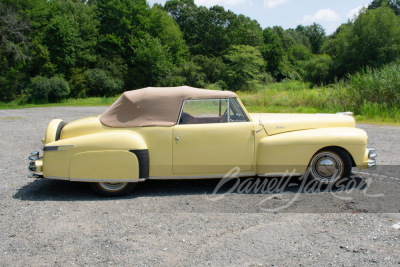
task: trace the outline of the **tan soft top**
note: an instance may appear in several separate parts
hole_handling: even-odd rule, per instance
[[[202,99],[220,99],[235,98],[238,96],[234,93],[229,91],[221,91],[201,89],[185,86],[180,87],[149,87],[142,89],[124,92],[100,117],[100,121],[105,125],[111,127],[163,126],[171,126],[176,124],[179,116],[183,101],[191,99],[197,100]]]

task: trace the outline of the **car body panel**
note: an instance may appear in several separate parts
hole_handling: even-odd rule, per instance
[[[265,129],[269,135],[273,135],[287,132],[319,128],[342,127],[355,127],[355,121],[353,117],[339,114],[288,114],[266,113],[253,113],[249,115],[255,120],[253,121],[261,121]]]
[[[60,130],[58,126],[59,126],[61,122],[63,125],[63,120],[59,119],[53,119],[49,124],[46,131],[45,138],[42,140],[45,144],[53,142],[57,140],[57,132]]]
[[[296,131],[264,137],[258,144],[257,157],[257,173],[260,174],[293,172],[298,173],[304,173],[307,168],[311,158],[318,151],[327,147],[339,147],[344,149],[349,152],[357,165],[363,165],[366,146],[367,144],[367,135],[363,130],[355,128],[344,127],[342,128],[325,128]]]
[[[236,166],[242,171],[254,171],[254,146],[255,146],[253,130],[254,126],[252,122],[240,122],[236,123],[193,124],[183,125],[178,125],[174,127],[173,134],[173,174],[224,174]]]
[[[111,182],[137,182],[139,178],[139,163],[135,154],[127,151],[99,150],[99,151],[82,152],[77,154],[72,157],[70,165],[70,174],[69,176],[71,181],[83,181],[88,182],[92,181]]]
[[[85,152],[108,151],[123,151],[128,152],[131,150],[145,150],[147,147],[142,138],[137,134],[126,131],[111,131],[109,132],[103,132],[94,134],[90,134],[57,141],[47,144],[45,147],[43,159],[43,175],[46,177],[70,177],[71,160],[78,154]]]

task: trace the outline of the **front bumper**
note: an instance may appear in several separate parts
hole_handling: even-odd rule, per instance
[[[357,164],[357,168],[361,170],[370,169],[375,169],[377,165],[376,160],[377,154],[375,153],[375,149],[371,148],[366,148],[363,161],[359,163],[361,163],[362,164]]]
[[[367,148],[368,152],[368,168],[371,169],[375,169],[376,167],[376,160],[377,154],[375,153],[375,149],[371,148]]]

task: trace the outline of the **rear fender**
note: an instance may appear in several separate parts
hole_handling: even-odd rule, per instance
[[[61,140],[47,144],[45,148],[43,159],[43,171],[44,177],[68,178],[66,180],[86,181],[119,180],[134,180],[147,177],[139,177],[140,168],[148,169],[149,164],[147,147],[140,135],[127,131],[114,131],[112,132],[93,134]],[[148,157],[144,157],[145,153]]]
[[[130,182],[139,180],[139,163],[135,154],[128,151],[92,151],[88,152],[78,153],[72,157],[70,165],[70,181],[101,182]]]
[[[49,124],[47,128],[45,138],[43,139],[43,143],[46,144],[57,141],[60,139],[60,135],[63,128],[66,124],[63,120],[59,119],[53,119]]]

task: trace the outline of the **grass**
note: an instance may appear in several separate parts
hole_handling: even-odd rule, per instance
[[[390,107],[386,104],[372,103],[367,101],[361,102],[354,94],[353,89],[348,87],[344,82],[339,82],[333,86],[329,86],[312,88],[310,84],[304,83],[297,81],[291,81],[284,83],[275,83],[264,87],[255,92],[237,92],[239,96],[249,112],[256,113],[260,112],[271,113],[334,113],[348,111],[353,112],[357,122],[379,124],[400,125],[400,108]]]
[[[115,97],[94,97],[82,99],[66,99],[61,101],[57,103],[27,104],[24,104],[20,105],[17,100],[12,102],[6,103],[0,102],[0,109],[12,109],[29,108],[48,107],[71,106],[71,107],[76,106],[108,106],[112,104],[118,97],[119,96]]]
[[[1,118],[1,120],[12,120],[23,119],[26,117],[3,117],[5,118]]]

